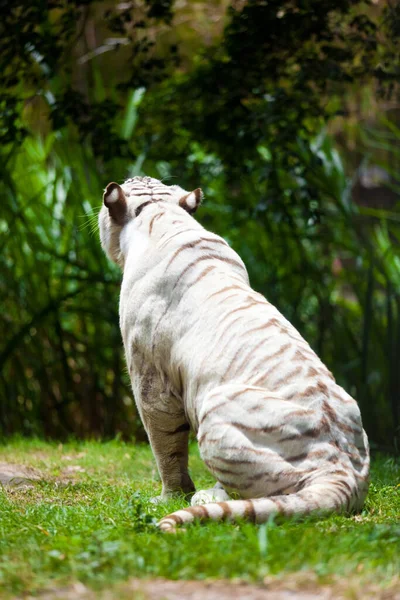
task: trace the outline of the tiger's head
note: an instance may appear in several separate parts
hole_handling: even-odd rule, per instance
[[[101,245],[107,256],[113,261],[121,265],[121,255],[120,240],[121,232],[128,223],[137,218],[146,205],[156,202],[166,202],[180,206],[190,214],[195,212],[203,197],[202,190],[198,188],[191,192],[186,191],[177,185],[168,186],[156,179],[149,177],[135,177],[126,180],[122,185],[114,182],[108,184],[103,195],[103,205],[99,214],[99,224]]]

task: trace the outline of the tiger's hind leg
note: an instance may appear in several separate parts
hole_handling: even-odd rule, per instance
[[[191,500],[191,504],[192,506],[210,503],[213,502],[221,502],[226,501],[231,499],[224,489],[222,485],[218,481],[214,487],[204,490],[200,490],[194,494]]]
[[[299,490],[306,472],[300,473],[291,463],[291,457],[301,455],[318,446],[320,440],[302,434],[308,431],[317,431],[320,426],[320,414],[294,402],[282,399],[279,395],[262,388],[235,384],[226,384],[211,391],[204,399],[199,414],[198,442],[201,457],[212,474],[228,493],[236,493],[241,498],[255,498],[293,493]]]

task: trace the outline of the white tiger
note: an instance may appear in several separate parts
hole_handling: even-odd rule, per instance
[[[162,518],[158,526],[164,531],[173,531],[177,525],[200,519],[249,519],[258,523],[266,521],[272,514],[303,515],[313,512],[349,512],[361,509],[368,489],[369,469],[369,450],[357,403],[336,383],[332,375],[293,326],[262,296],[251,289],[246,269],[241,259],[222,238],[205,230],[191,215],[201,202],[201,189],[188,193],[178,186],[167,186],[149,177],[134,177],[121,185],[112,182],[107,186],[99,219],[101,244],[109,258],[119,264],[123,272],[120,300],[120,324],[134,396],[156,460],[162,482],[162,499],[177,492],[192,493],[195,489],[188,471],[188,434],[190,428],[196,433],[201,457],[218,482],[215,488],[199,492],[192,497],[192,505]],[[241,499],[228,500],[232,492]]]

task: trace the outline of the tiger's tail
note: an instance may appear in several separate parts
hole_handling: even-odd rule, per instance
[[[209,503],[186,508],[177,511],[162,518],[157,525],[164,532],[175,532],[177,526],[188,524],[196,520],[201,521],[209,520],[220,521],[227,520],[236,521],[245,520],[260,524],[266,522],[273,515],[286,517],[316,514],[326,515],[334,513],[345,514],[361,509],[366,493],[361,494],[355,481],[352,486],[347,478],[328,479],[324,478],[305,487],[297,493],[253,499],[239,500],[231,500],[223,502]]]

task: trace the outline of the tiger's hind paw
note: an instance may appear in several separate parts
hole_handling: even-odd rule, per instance
[[[200,490],[194,494],[191,500],[191,506],[199,505],[216,502],[221,502],[226,501],[231,499],[222,487],[215,487],[205,490]]]

